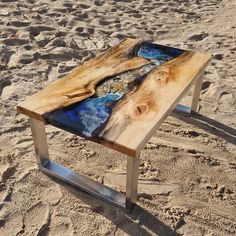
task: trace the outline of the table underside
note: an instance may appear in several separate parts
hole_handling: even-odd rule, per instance
[[[209,56],[195,52],[187,51],[138,40],[132,39],[126,39],[116,46],[104,53],[87,62],[83,65],[75,69],[63,78],[56,81],[35,95],[25,101],[18,106],[18,111],[31,117],[45,122],[83,137],[110,147],[131,156],[136,155],[166,117],[175,107],[180,100],[204,70],[210,59]]]

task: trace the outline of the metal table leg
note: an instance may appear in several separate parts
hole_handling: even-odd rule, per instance
[[[196,80],[194,87],[194,91],[193,93],[191,107],[186,106],[179,104],[175,107],[175,110],[188,113],[196,113],[198,111],[198,107],[199,101],[201,90],[203,79],[203,73],[201,73]]]
[[[131,211],[137,199],[138,178],[139,162],[139,154],[136,158],[127,156],[127,165],[126,196],[123,194],[104,185],[93,180],[55,162],[49,159],[48,147],[46,137],[45,130],[45,126],[44,122],[36,120],[37,119],[30,118],[30,124],[32,132],[33,140],[36,153],[37,161],[39,169],[48,174],[58,178],[79,188],[89,193],[118,206],[127,210]]]
[[[136,158],[127,156],[127,167],[126,186],[126,208],[128,209],[132,209],[132,208],[136,202],[137,201],[138,183],[139,166],[140,158],[140,154],[139,154],[135,157]]]
[[[198,108],[199,101],[201,90],[203,80],[203,76],[201,75],[196,81],[195,83],[194,90],[193,94],[191,107],[191,111],[196,112],[197,112]]]

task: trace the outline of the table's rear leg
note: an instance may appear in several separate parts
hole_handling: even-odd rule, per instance
[[[44,164],[49,161],[49,157],[48,146],[45,131],[45,127],[44,122],[36,120],[32,118],[29,118],[30,122],[30,126],[31,128],[34,146],[36,154],[37,162],[38,165],[40,169],[42,168]]]
[[[192,99],[191,110],[193,112],[197,112],[198,108],[199,101],[202,85],[203,79],[203,75],[201,74],[198,79],[197,79],[195,83],[193,95]]]
[[[127,157],[127,167],[126,186],[126,207],[128,210],[132,210],[133,207],[137,200],[138,182],[139,166],[140,158],[140,154],[139,154],[135,157]]]
[[[199,101],[201,90],[203,79],[203,73],[205,72],[202,72],[198,77],[195,82],[194,86],[194,90],[192,98],[191,107],[179,104],[175,107],[175,110],[187,113],[196,113],[198,111],[198,107]]]

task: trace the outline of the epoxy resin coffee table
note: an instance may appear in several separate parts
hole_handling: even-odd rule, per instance
[[[137,198],[139,159],[140,152],[145,144],[190,88],[195,83],[191,108],[183,107],[186,112],[196,112],[202,83],[201,75],[210,60],[210,56],[190,51],[173,48],[135,39],[126,39],[114,47],[76,68],[63,78],[56,81],[17,106],[18,111],[29,116],[39,169],[49,174],[59,178],[81,189],[124,208],[131,210]],[[78,135],[128,155],[127,160],[126,195],[116,191],[87,177],[81,175],[49,159],[48,149],[44,124],[49,124]]]

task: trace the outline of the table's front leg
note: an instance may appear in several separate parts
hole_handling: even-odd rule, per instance
[[[42,168],[44,164],[49,161],[49,157],[48,146],[45,131],[45,127],[44,122],[31,118],[29,118],[31,130],[32,132],[33,141],[35,149],[37,161],[37,163],[40,169]]]
[[[140,154],[137,154],[136,157],[132,157],[128,156],[127,159],[127,167],[126,186],[126,207],[128,210],[132,210],[133,207],[137,200],[138,184],[139,165],[140,159]]]
[[[126,191],[126,195],[95,181],[72,170],[54,161],[50,160],[49,156],[48,147],[45,130],[45,126],[44,122],[31,118],[30,119],[30,123],[37,160],[38,165],[40,170],[48,174],[58,178],[75,186],[89,193],[118,206],[127,210],[131,211],[137,199],[138,174],[139,166],[139,155],[136,157],[127,157],[127,172]]]

